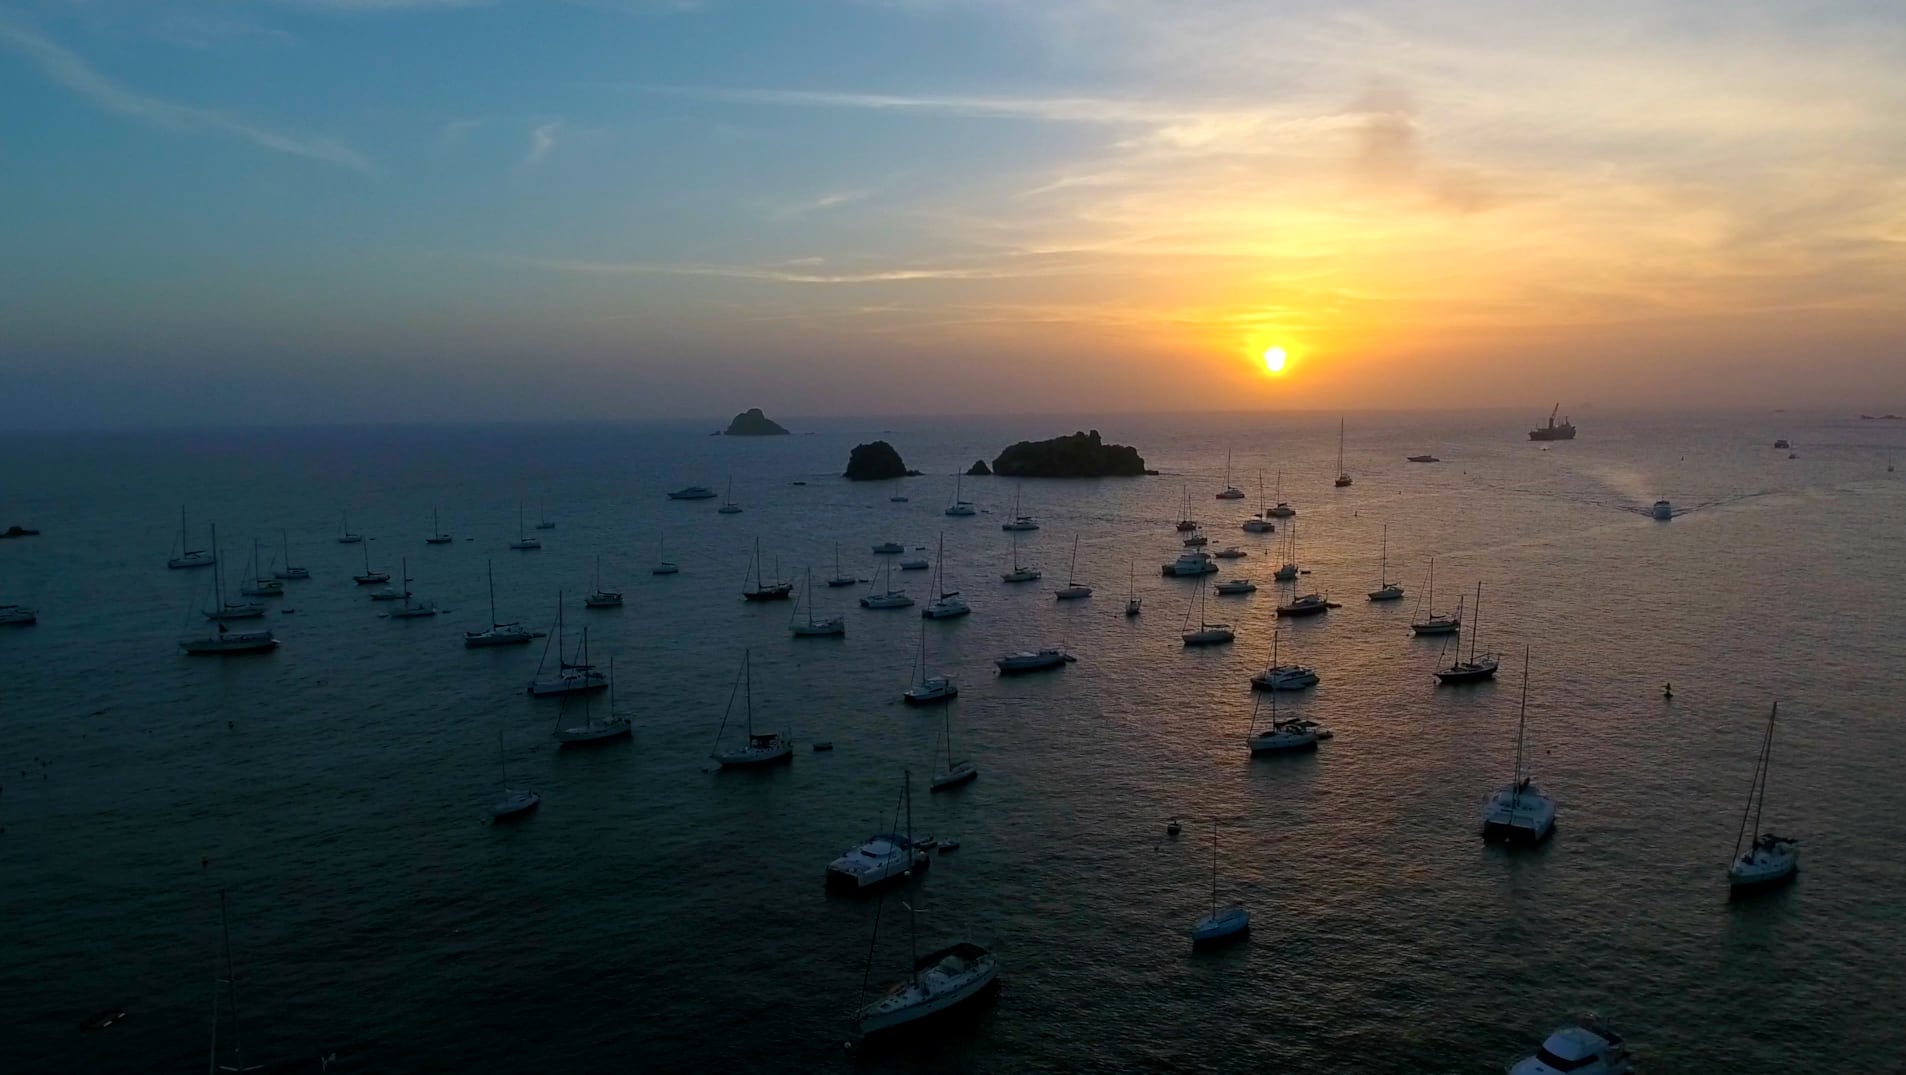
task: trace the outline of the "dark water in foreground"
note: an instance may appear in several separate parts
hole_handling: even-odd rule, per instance
[[[1571,1012],[1593,1009],[1626,1033],[1650,1071],[1895,1070],[1906,1050],[1901,893],[1906,891],[1906,738],[1896,705],[1906,660],[1906,487],[1884,460],[1906,443],[1901,427],[1804,416],[1578,417],[1583,439],[1544,451],[1522,439],[1531,416],[1350,417],[1351,490],[1333,490],[1335,419],[1105,419],[1107,437],[1139,445],[1160,478],[1023,484],[1024,559],[1047,574],[1037,587],[1001,586],[1015,482],[969,479],[979,518],[945,519],[950,477],[854,487],[834,477],[865,427],[768,440],[707,439],[702,426],[28,438],[0,464],[0,513],[46,534],[0,545],[0,601],[38,606],[37,627],[0,630],[1,1070],[184,1070],[205,1062],[221,888],[230,891],[249,1060],[353,1070],[828,1069],[1015,1071],[1262,1066],[1266,1070],[1493,1071]],[[824,863],[889,818],[903,768],[923,782],[940,747],[938,716],[900,706],[922,620],[852,607],[851,591],[816,591],[849,618],[846,640],[791,640],[786,606],[746,606],[738,594],[754,539],[786,572],[873,571],[875,541],[930,547],[944,530],[949,574],[976,614],[927,627],[933,662],[964,682],[953,734],[984,774],[964,791],[916,799],[917,829],[962,840],[915,892],[922,946],[965,935],[998,951],[1005,985],[991,1010],[936,1049],[855,1060],[841,1047],[866,966],[875,903],[824,896]],[[1176,551],[1182,482],[1214,541],[1251,551],[1231,572],[1267,581],[1277,537],[1236,530],[1255,502],[1214,502],[1228,446],[1238,484],[1254,494],[1259,467],[1300,510],[1300,558],[1343,609],[1283,630],[1283,655],[1318,666],[1323,685],[1279,705],[1336,730],[1315,756],[1250,760],[1248,675],[1268,657],[1275,589],[1212,603],[1239,628],[1236,646],[1188,651],[1177,640],[1193,585],[1157,574]],[[1557,838],[1536,852],[1509,855],[1475,838],[1479,802],[1512,770],[1519,668],[1472,690],[1434,687],[1438,645],[1404,629],[1434,554],[1440,607],[1484,582],[1483,646],[1534,652],[1528,731],[1537,775],[1562,804]],[[501,616],[547,625],[560,588],[637,719],[634,743],[559,755],[548,736],[560,704],[522,694],[542,647],[466,652],[458,633],[486,622],[484,563],[494,558]],[[219,527],[228,566],[241,571],[254,533],[312,569],[269,620],[285,646],[261,659],[187,660],[173,644],[197,623],[210,573],[164,570],[181,500]],[[1803,840],[1802,876],[1788,890],[1730,906],[1723,878],[1769,700],[1782,699],[1768,821]],[[744,646],[755,650],[756,714],[800,740],[792,766],[762,774],[711,774],[705,761]],[[1078,420],[893,421],[891,438],[912,465],[942,476],[1021,437],[1069,431]],[[417,593],[455,611],[432,620],[389,621],[350,580],[362,553],[332,541],[345,508],[380,568],[408,557]],[[1223,818],[1219,887],[1254,910],[1249,945],[1193,958],[1184,933],[1211,897],[1206,818]],[[513,776],[544,793],[542,811],[514,828],[479,820],[497,791],[499,731]],[[1081,660],[1055,675],[999,681],[989,662],[1003,651],[1062,642]],[[662,499],[664,489],[732,476],[742,515]],[[875,988],[902,972],[907,938],[889,898],[872,967]],[[558,522],[541,553],[509,553],[518,501]],[[1413,599],[1369,606],[1386,522],[1392,569]],[[1055,605],[1074,534],[1091,601]],[[584,614],[595,557],[628,606]],[[123,1024],[84,1034],[77,1021],[106,1006],[129,1012]],[[1665,524],[1637,513],[1660,495],[1691,511]],[[457,543],[425,547],[433,504]],[[1132,563],[1145,614],[1120,615]],[[649,576],[662,536],[680,576]]]

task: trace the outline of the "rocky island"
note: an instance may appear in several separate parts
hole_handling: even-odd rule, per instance
[[[869,443],[859,444],[853,448],[843,477],[851,481],[867,481],[892,479],[919,475],[920,471],[907,469],[897,450],[883,439]]]
[[[724,433],[729,436],[751,436],[788,435],[789,431],[767,417],[759,407],[749,409],[735,416]]]
[[[1157,473],[1147,468],[1134,447],[1103,443],[1099,431],[1092,430],[1040,441],[1022,441],[1007,448],[992,463],[993,472],[999,476],[1022,477],[1067,478],[1146,475]]]
[[[965,472],[966,476],[989,476],[993,473],[989,468],[986,462],[983,460],[976,460],[969,469]]]

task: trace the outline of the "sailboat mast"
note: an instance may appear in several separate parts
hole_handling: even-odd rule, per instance
[[[189,550],[189,537],[185,506],[181,505],[181,544],[180,549],[182,554]]]
[[[1215,918],[1217,901],[1218,837],[1218,820],[1214,817],[1213,823],[1212,882],[1211,913]]]
[[[1750,793],[1743,815],[1742,824],[1737,836],[1735,855],[1739,855],[1742,842],[1748,832],[1759,833],[1764,796],[1765,774],[1770,753],[1771,741],[1778,705],[1776,700],[1773,707],[1758,757],[1753,781],[1750,785]],[[1753,818],[1752,829],[1748,828],[1748,815],[1751,811]]]
[[[222,606],[225,599],[222,582],[222,559],[219,555],[219,549],[215,522],[210,527],[215,583],[215,605]]]
[[[226,891],[221,890],[221,932],[223,941],[226,972],[226,983],[230,992],[233,1029],[232,1034],[232,1051],[234,1062],[230,1070],[244,1072],[237,984],[229,935],[228,903]]]
[[[1480,617],[1480,598],[1482,590],[1482,584],[1479,580],[1477,590],[1477,604],[1474,611],[1474,622],[1471,626],[1470,635],[1470,655],[1469,662],[1473,667],[1475,660],[1475,652],[1477,635],[1479,631]]]
[[[1521,791],[1524,754],[1524,730],[1526,726],[1526,705],[1529,677],[1529,648],[1525,645],[1525,659],[1519,712],[1516,766],[1513,783],[1511,814],[1511,821]]]
[[[492,627],[497,626],[496,613],[494,599],[494,583],[493,560],[487,563],[489,601],[491,613]]]
[[[745,716],[748,736],[751,744],[753,739],[752,726],[751,662],[751,650],[744,650],[744,690]]]
[[[1382,547],[1380,558],[1380,566],[1379,589],[1387,585],[1387,524],[1383,526]]]

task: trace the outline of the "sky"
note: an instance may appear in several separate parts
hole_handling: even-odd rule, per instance
[[[785,415],[1454,408],[1840,406],[1906,412],[1906,6],[1893,2],[1606,0],[1590,5],[1456,0],[0,0],[0,421],[14,428],[719,416],[755,405]]]

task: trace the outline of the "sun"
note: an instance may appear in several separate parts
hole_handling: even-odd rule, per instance
[[[1268,373],[1279,374],[1284,371],[1287,357],[1285,350],[1280,347],[1273,346],[1266,349],[1263,353],[1263,359]]]

